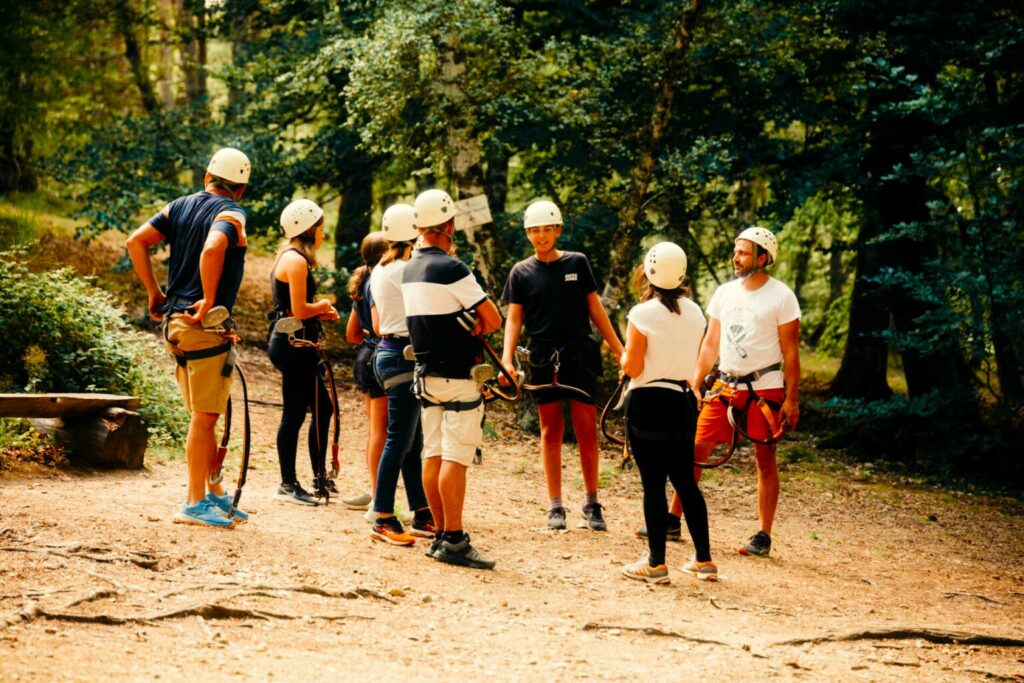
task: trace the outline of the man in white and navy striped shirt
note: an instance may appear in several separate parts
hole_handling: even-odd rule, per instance
[[[462,512],[465,495],[467,469],[482,439],[482,399],[476,384],[470,377],[471,367],[481,361],[482,344],[478,337],[501,327],[500,313],[466,265],[447,253],[453,241],[455,205],[448,193],[437,189],[424,191],[415,200],[415,223],[423,238],[423,247],[416,252],[404,270],[402,290],[410,339],[416,356],[420,398],[423,402],[422,422],[424,435],[423,484],[438,532],[428,554],[441,562],[481,569],[492,569],[495,562],[483,556],[473,547],[463,529]],[[470,310],[476,318],[469,332],[460,322]]]

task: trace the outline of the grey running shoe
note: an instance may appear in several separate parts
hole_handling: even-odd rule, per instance
[[[301,505],[315,506],[320,504],[316,498],[302,488],[300,484],[296,482],[289,484],[281,484],[274,498]]]
[[[349,509],[360,510],[365,510],[372,501],[370,494],[364,492],[364,493],[354,496],[341,499],[342,505]]]
[[[763,531],[759,531],[749,539],[748,543],[737,550],[742,555],[764,557],[769,555],[771,547],[771,539],[769,535]]]
[[[566,518],[567,510],[563,507],[556,508],[552,508],[548,513],[547,528],[554,530],[562,530],[566,529]]]
[[[434,554],[434,559],[447,563],[477,569],[493,569],[496,562],[482,555],[470,545],[470,539],[467,533],[462,542],[454,544],[446,540],[442,541],[439,548]]]
[[[587,521],[589,528],[596,531],[606,531],[607,527],[602,512],[602,505],[596,502],[583,505],[582,511],[583,516]]]

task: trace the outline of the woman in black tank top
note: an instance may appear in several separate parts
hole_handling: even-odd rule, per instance
[[[280,318],[292,316],[304,321],[304,327],[295,336],[317,342],[321,329],[321,320],[339,320],[338,313],[328,299],[314,301],[316,282],[311,271],[316,265],[315,254],[323,239],[323,210],[310,200],[297,200],[286,207],[280,219],[287,241],[279,252],[270,276],[274,305],[271,328],[268,332],[268,351],[271,362],[282,374],[282,397],[284,406],[277,436],[277,446],[281,477],[281,484],[275,497],[290,502],[307,505],[318,505],[317,499],[303,488],[298,481],[295,466],[298,437],[308,409],[315,416],[309,427],[307,440],[313,476],[313,489],[318,498],[327,492],[336,492],[333,482],[327,477],[326,460],[329,424],[332,414],[330,396],[318,372],[319,357],[315,349],[290,346],[287,335],[273,331],[273,327]]]

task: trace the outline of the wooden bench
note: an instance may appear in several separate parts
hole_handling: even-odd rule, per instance
[[[30,418],[38,431],[52,435],[58,445],[66,449],[73,458],[80,458],[98,466],[134,469],[142,468],[148,440],[148,430],[142,417],[136,411],[140,402],[140,398],[108,394],[70,393],[50,394],[0,394],[0,417]]]

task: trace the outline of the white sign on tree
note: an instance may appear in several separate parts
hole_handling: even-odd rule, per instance
[[[456,202],[455,226],[457,230],[464,230],[468,228],[493,222],[486,194],[483,194],[461,200]]]

